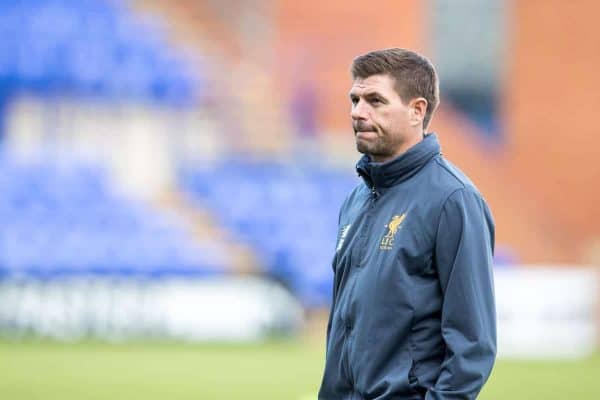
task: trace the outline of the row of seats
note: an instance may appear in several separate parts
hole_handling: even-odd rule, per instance
[[[106,176],[98,166],[78,162],[30,161],[26,162],[3,157],[0,162],[0,274],[31,275],[51,278],[63,274],[108,274],[153,277],[168,275],[189,275],[202,276],[222,273],[226,268],[227,260],[225,255],[218,251],[218,247],[210,243],[200,244],[196,243],[181,221],[163,214],[112,189]]]
[[[200,92],[201,81],[198,66],[168,45],[164,27],[159,19],[134,15],[123,3],[104,0],[21,0],[0,2],[0,92],[27,91],[42,95],[69,94],[89,96],[96,98],[146,100],[153,100],[169,104],[184,104],[194,102]]]
[[[265,268],[265,273],[283,282],[300,298],[306,307],[318,307],[327,305],[331,301],[332,275],[331,263],[336,242],[339,207],[347,194],[358,182],[356,177],[348,173],[306,166],[300,167],[287,164],[230,161],[204,169],[191,168],[182,171],[182,184],[184,189],[192,198],[213,210],[225,227],[236,234],[240,240],[251,245],[258,253]]]
[[[180,222],[115,191],[101,168],[88,163],[45,160],[23,161],[3,155],[0,159],[0,232],[0,275],[21,275],[48,278],[85,274],[147,277],[176,276],[200,276],[224,273],[227,259],[212,243],[196,243]],[[237,235],[237,240],[251,245],[260,255],[265,274],[284,283],[309,307],[327,306],[331,298],[331,261],[336,237],[338,208],[347,192],[357,181],[351,175],[325,170],[268,164],[244,163],[231,163],[203,170],[191,170],[183,174],[182,185],[191,196],[215,211],[225,228]]]

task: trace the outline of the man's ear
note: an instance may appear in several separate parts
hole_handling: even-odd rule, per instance
[[[422,97],[417,97],[419,98],[412,99],[409,104],[411,111],[410,119],[410,123],[413,127],[423,123],[426,114],[428,103],[426,99]]]

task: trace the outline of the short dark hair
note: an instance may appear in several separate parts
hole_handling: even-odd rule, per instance
[[[396,90],[404,103],[421,96],[426,99],[428,104],[423,122],[423,129],[427,128],[433,114],[439,103],[439,80],[433,64],[425,57],[415,52],[399,48],[386,49],[373,51],[357,57],[353,60],[351,70],[353,79],[360,78],[364,79],[376,74],[388,74],[396,80]]]

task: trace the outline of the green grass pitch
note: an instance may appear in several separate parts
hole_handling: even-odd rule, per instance
[[[30,341],[17,342],[1,341],[0,346],[0,399],[14,400],[25,399],[95,400],[100,399],[174,399],[315,400],[323,364],[322,346],[295,341],[254,344],[201,344],[145,343],[112,344],[92,343],[66,344]],[[489,382],[479,398],[484,400],[489,399],[531,400],[600,399],[600,355],[577,361],[498,361]]]

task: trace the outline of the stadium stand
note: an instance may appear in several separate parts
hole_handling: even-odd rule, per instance
[[[191,70],[191,61],[166,43],[165,34],[160,20],[131,14],[124,3],[95,0],[85,0],[74,2],[66,0],[23,0],[15,2],[0,2],[0,96],[8,96],[15,92],[26,92],[41,95],[71,95],[113,100],[128,100],[155,101],[165,104],[189,104],[195,100],[201,83],[197,70]]]
[[[155,209],[120,194],[111,187],[106,175],[101,169],[88,163],[45,160],[33,162],[25,162],[3,157],[0,161],[0,187],[3,194],[0,198],[0,273],[4,275],[49,278],[68,275],[113,275],[149,278],[167,276],[209,276],[224,272],[225,257],[207,243],[199,244],[192,237],[182,222],[159,213]]]
[[[51,157],[36,161],[15,159],[8,151],[0,156],[0,184],[3,194],[0,204],[0,273],[6,276],[21,275],[47,278],[64,275],[92,274],[157,276],[168,275],[203,275],[223,272],[224,256],[207,241],[199,244],[176,218],[161,214],[149,205],[114,192],[108,175],[98,166],[71,160],[56,160]],[[180,106],[194,104],[201,92],[200,69],[192,69],[192,61],[168,43],[160,20],[131,13],[126,2],[95,0],[24,0],[16,2],[0,2],[0,105],[22,93],[48,99],[61,98],[104,100],[113,103],[128,101]]]
[[[296,294],[307,308],[317,308],[330,303],[332,271],[330,265],[334,251],[339,207],[347,194],[358,181],[348,173],[307,166],[292,166],[275,162],[234,161],[230,160],[208,168],[186,168],[182,173],[182,186],[195,201],[213,210],[219,217],[223,225],[236,234],[239,240],[250,244],[258,253],[267,274],[282,282]]]
[[[24,163],[4,154],[0,159],[0,185],[6,194],[0,201],[0,273],[11,275],[23,274],[39,277],[80,274],[160,276],[226,273],[226,254],[204,236],[200,241],[189,230],[191,226],[150,206],[114,192],[109,177],[98,166],[63,160],[59,163],[52,160]],[[193,105],[202,94],[208,71],[196,66],[168,42],[165,22],[148,14],[130,12],[127,2],[95,0],[23,0],[18,2],[0,2],[0,102],[22,91],[41,98],[69,97],[107,101],[157,102],[163,105]],[[331,260],[335,244],[338,211],[344,197],[357,181],[347,169],[344,173],[301,163],[289,164],[227,160],[207,168],[185,167],[181,176],[182,187],[199,209],[208,209],[214,213],[225,230],[233,233],[235,241],[251,247],[258,256],[265,274],[284,283],[309,308],[326,307],[331,298]],[[232,85],[239,101],[222,102],[240,111],[221,117],[234,122],[228,129],[235,131],[237,142],[257,143],[263,140],[269,145],[285,135],[273,116],[277,108],[265,103],[264,93],[278,93],[268,78],[264,84],[255,83],[270,74],[245,60],[237,73],[239,85]],[[217,23],[208,6],[190,0],[176,3],[148,1],[145,6],[186,21],[193,38],[205,38],[194,48],[199,55],[221,30],[209,28]],[[231,45],[229,58],[237,60],[237,51]],[[213,24],[201,35],[202,25],[199,21]],[[499,259],[511,259],[510,253],[500,252]],[[232,80],[230,73],[222,73],[221,80]]]

